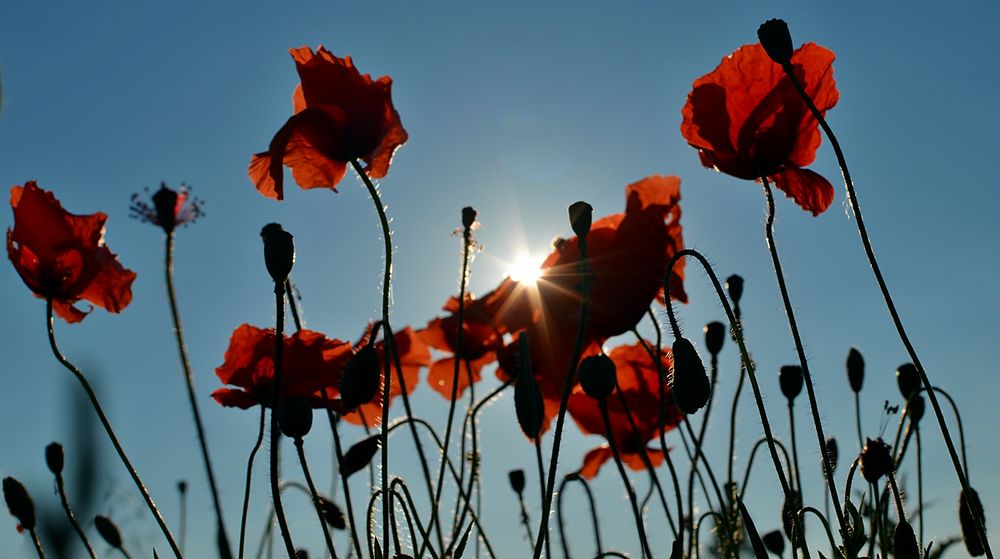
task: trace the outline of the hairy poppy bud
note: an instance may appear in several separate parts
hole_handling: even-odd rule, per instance
[[[775,555],[782,556],[785,548],[785,540],[782,532],[778,530],[774,530],[763,535],[762,540],[764,545],[768,551]]]
[[[678,337],[672,347],[673,359],[673,373],[671,381],[671,387],[675,402],[680,409],[686,414],[693,414],[705,406],[711,395],[711,386],[704,365],[693,344],[685,338]]]
[[[342,510],[333,502],[323,497],[319,497],[318,502],[325,522],[335,529],[342,530],[347,528],[346,518]]]
[[[781,367],[779,374],[779,382],[783,395],[790,401],[795,399],[801,392],[803,385],[803,372],[800,366],[790,365]]]
[[[725,286],[732,301],[735,306],[738,306],[743,294],[744,279],[740,276],[735,274],[728,277],[726,280]]]
[[[803,518],[797,514],[802,507],[801,494],[795,490],[791,490],[788,497],[787,496],[783,502],[781,513],[784,533],[789,540],[800,545],[804,540],[804,525]]]
[[[896,372],[898,387],[904,399],[908,401],[910,397],[920,390],[922,383],[918,372],[915,366],[911,363],[907,363],[900,366]]]
[[[846,362],[846,366],[847,374],[850,386],[855,393],[859,393],[862,389],[864,377],[864,369],[865,365],[863,357],[857,349],[852,347],[849,351]]]
[[[271,223],[263,227],[260,234],[264,244],[264,257],[267,270],[275,282],[283,284],[292,270],[295,259],[295,253],[293,236],[282,228],[281,224]]]
[[[906,413],[910,416],[911,420],[914,424],[918,424],[924,415],[926,407],[925,400],[920,394],[914,394],[908,401],[906,409]]]
[[[372,460],[379,449],[380,435],[373,435],[353,445],[344,455],[339,468],[340,476],[347,477],[366,467]]]
[[[97,515],[94,519],[95,528],[102,537],[112,548],[121,549],[123,545],[122,537],[118,528],[114,522],[108,517],[101,515]]]
[[[868,438],[861,455],[861,470],[864,477],[869,483],[877,483],[879,479],[895,470],[890,447],[880,438],[875,440]]]
[[[985,526],[985,518],[983,506],[977,492],[971,488],[968,494],[963,490],[960,495],[959,508],[959,516],[963,539],[965,543],[968,553],[973,557],[977,557],[985,554],[985,549],[979,531],[979,523],[969,510],[970,507],[974,510],[980,521],[984,523],[982,526]]]
[[[919,544],[917,542],[912,526],[905,520],[901,519],[896,526],[893,539],[893,554],[896,559],[920,559],[921,556]]]
[[[570,205],[568,210],[571,226],[575,234],[582,240],[586,238],[590,231],[592,223],[592,217],[593,209],[591,205],[581,200]]]
[[[462,224],[465,229],[471,229],[475,223],[477,215],[477,211],[470,206],[462,208]]]
[[[617,383],[617,375],[615,363],[606,355],[600,354],[586,357],[580,364],[579,373],[580,384],[586,394],[594,399],[601,400],[606,398],[612,394]]]
[[[839,460],[839,451],[837,442],[835,438],[831,437],[826,440],[826,456],[831,472],[835,471]]]
[[[775,62],[784,66],[790,64],[793,49],[791,36],[786,22],[780,19],[770,19],[761,24],[756,32],[760,43],[769,57]]]
[[[19,524],[18,530],[34,530],[36,522],[35,512],[33,502],[25,487],[18,481],[12,477],[5,477],[2,483],[2,489],[5,501],[9,510],[10,514],[16,518]]]
[[[711,322],[704,327],[706,347],[711,355],[716,356],[722,349],[726,332],[726,327],[720,322]]]
[[[517,420],[525,436],[532,440],[537,439],[541,430],[544,416],[544,404],[541,392],[532,371],[529,345],[527,335],[522,332],[518,339],[518,355],[516,380],[514,389],[514,401]]]
[[[300,439],[310,432],[313,420],[313,411],[309,404],[302,398],[290,398],[279,402],[277,413],[280,431],[286,436],[295,439]]]
[[[360,349],[349,361],[341,378],[340,384],[341,402],[347,410],[353,410],[363,404],[371,402],[378,392],[381,383],[380,366],[378,355],[371,342]]]
[[[45,454],[46,463],[50,471],[56,476],[60,476],[64,467],[64,453],[62,445],[56,442],[53,442],[46,447]]]
[[[508,474],[509,483],[514,492],[519,495],[523,493],[526,483],[525,473],[523,469],[516,469],[510,471]]]

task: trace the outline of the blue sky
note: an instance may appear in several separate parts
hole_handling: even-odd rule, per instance
[[[770,16],[788,20],[796,44],[812,40],[833,50],[840,101],[828,116],[845,149],[880,262],[931,379],[953,393],[965,412],[972,476],[996,532],[999,450],[990,427],[998,387],[992,349],[998,338],[996,174],[987,163],[996,158],[998,68],[994,45],[997,8],[974,3],[937,4],[805,3],[529,3],[299,2],[295,7],[260,2],[78,3],[50,4],[13,0],[0,9],[0,68],[4,96],[0,116],[0,186],[36,179],[75,213],[107,212],[107,243],[138,276],[132,305],[118,317],[97,310],[80,325],[56,324],[64,351],[91,373],[113,422],[168,520],[177,521],[176,479],[192,481],[188,548],[207,546],[213,537],[204,480],[177,364],[162,281],[162,234],[127,217],[129,196],[147,186],[186,181],[205,202],[206,218],[178,234],[176,278],[198,386],[220,476],[230,532],[236,534],[244,463],[255,433],[256,414],[220,408],[208,399],[231,331],[243,322],[267,326],[274,316],[257,231],[275,220],[296,235],[299,258],[295,270],[308,326],[343,339],[354,339],[378,312],[383,245],[371,203],[358,181],[349,177],[337,193],[290,189],[283,204],[258,196],[245,174],[251,153],[262,150],[288,115],[297,78],[288,48],[323,44],[340,56],[351,55],[362,72],[393,76],[393,99],[410,137],[381,186],[393,223],[396,258],[393,322],[422,327],[457,289],[460,242],[454,235],[462,205],[476,206],[482,223],[471,285],[480,294],[498,284],[511,260],[522,250],[543,255],[553,237],[570,234],[564,208],[579,198],[590,202],[599,216],[624,210],[624,185],[654,173],[681,176],[685,242],[707,254],[722,276],[737,272],[747,279],[744,307],[751,350],[757,360],[779,437],[788,437],[776,370],[796,359],[763,240],[764,205],[759,186],[705,170],[679,133],[681,108],[692,83],[738,46],[754,41],[756,26]],[[852,400],[842,366],[849,347],[858,346],[869,364],[862,404],[866,433],[880,432],[882,401],[899,399],[892,371],[907,358],[881,302],[845,202],[832,151],[824,140],[813,167],[838,187],[833,207],[816,219],[779,196],[776,233],[827,427],[847,454],[854,436]],[[66,404],[78,389],[49,355],[43,325],[44,304],[31,295],[11,266],[0,266],[0,337],[5,354],[0,409],[0,474],[22,478],[40,503],[55,505],[41,451],[53,439],[74,450]],[[485,503],[487,523],[505,558],[525,552],[505,471],[534,463],[531,448],[516,430],[510,394],[483,413],[483,430],[497,443],[485,449],[483,479],[495,485]],[[120,519],[138,556],[166,548],[104,440],[97,439],[106,458],[94,483],[102,488],[102,511]],[[925,430],[929,538],[956,534],[957,484],[935,425]],[[620,482],[609,468],[596,482],[611,546],[636,552],[630,528],[614,513],[626,506]],[[704,323],[723,317],[702,274],[692,270],[686,286],[692,302],[678,312],[693,338]],[[747,496],[762,531],[777,527],[778,483],[761,460]],[[290,497],[300,543],[318,553],[323,543],[305,499]],[[740,408],[738,456],[744,457],[761,430],[748,398]],[[819,463],[806,406],[796,407],[803,464]],[[598,440],[572,428],[562,465],[568,472]],[[721,468],[727,452],[720,404],[710,426],[708,456]],[[259,465],[250,533],[255,546],[266,509],[265,465]],[[4,556],[31,557],[32,549],[10,521],[0,528]],[[719,403],[729,402],[739,362],[731,345],[723,351]],[[318,436],[309,449],[320,487],[329,485],[329,441]],[[443,401],[423,384],[414,395],[415,407],[434,421],[443,420]],[[391,470],[416,481],[410,441],[401,437]],[[806,476],[806,501],[820,503],[822,482],[814,466]],[[661,513],[653,506],[648,522],[664,535]],[[667,550],[666,536],[659,535],[653,548]],[[3,211],[0,226],[11,227],[11,213]],[[590,549],[588,533],[574,549]]]

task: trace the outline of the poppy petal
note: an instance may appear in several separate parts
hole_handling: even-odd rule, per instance
[[[238,407],[242,409],[248,409],[259,404],[256,398],[253,397],[243,390],[227,388],[221,388],[214,391],[210,396],[220,404],[226,407]]]
[[[835,194],[834,189],[827,179],[817,173],[807,169],[787,169],[772,176],[776,187],[783,191],[801,207],[816,216],[822,213],[831,205]]]
[[[611,459],[613,456],[611,449],[606,444],[590,451],[585,455],[582,466],[577,473],[586,480],[591,480],[596,477],[604,463]]]
[[[131,286],[136,277],[136,273],[123,267],[115,256],[106,246],[102,246],[97,252],[97,260],[100,266],[96,276],[80,297],[112,313],[120,313],[131,301],[132,297]]]

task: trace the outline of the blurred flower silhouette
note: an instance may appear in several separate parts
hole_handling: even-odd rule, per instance
[[[14,186],[11,190],[11,204],[14,215],[14,228],[7,231],[7,246],[9,258],[25,283],[39,298],[52,299],[55,313],[70,323],[80,322],[89,312],[73,306],[82,299],[116,314],[131,302],[131,285],[137,274],[124,268],[104,243],[103,235],[107,215],[101,212],[89,215],[77,215],[66,212],[52,193],[39,188],[35,181],[29,181],[23,186]]]
[[[834,197],[834,189],[825,178],[814,172],[803,168],[813,162],[822,138],[818,125],[780,65],[772,61],[759,43],[741,47],[725,58],[715,70],[695,81],[683,110],[682,134],[691,146],[696,148],[705,166],[742,179],[757,180],[766,176],[799,205],[817,216],[828,208]],[[835,105],[839,96],[833,77],[834,52],[809,42],[793,52],[790,66],[822,114]]]
[[[662,450],[658,448],[646,448],[647,444],[658,437],[659,409],[660,403],[658,373],[657,367],[646,350],[640,343],[615,348],[608,355],[615,364],[617,371],[618,387],[632,415],[636,429],[632,428],[619,395],[613,394],[606,399],[612,434],[624,461],[634,470],[645,469],[641,454],[644,447],[654,467],[662,464]],[[569,399],[569,412],[583,432],[607,436],[597,400],[585,394],[578,386]],[[583,478],[591,479],[597,475],[602,465],[613,456],[609,446],[605,444],[587,453],[579,473]],[[669,385],[665,383],[664,387],[666,398],[664,424],[666,431],[676,427],[683,418],[683,413],[677,408],[669,391]],[[663,349],[661,370],[665,372],[670,369],[671,359],[670,353]]]
[[[314,408],[328,408],[338,410],[338,389],[341,373],[352,355],[350,342],[326,338],[322,333],[308,330],[302,330],[284,338],[284,345],[281,399],[296,397],[304,399]],[[222,406],[246,409],[259,405],[269,406],[272,398],[274,371],[275,331],[243,324],[234,331],[222,365],[216,369],[216,374],[223,383],[237,388],[219,388],[210,395]]]
[[[157,191],[150,196],[151,203],[147,202],[138,192],[132,195],[129,214],[143,222],[150,223],[162,228],[168,234],[174,231],[176,227],[192,223],[203,215],[201,200],[191,196],[189,187],[182,183],[178,190],[170,189],[164,181]]]
[[[360,74],[349,57],[339,58],[321,46],[315,54],[309,46],[290,50],[301,81],[294,94],[294,114],[272,139],[268,151],[254,154],[249,167],[249,176],[260,193],[269,198],[283,199],[283,164],[291,167],[295,182],[304,189],[324,187],[333,189],[343,177],[349,162],[358,158],[366,163],[365,172],[370,178],[382,178],[387,173],[393,153],[409,138],[391,101],[391,78],[384,76],[374,81],[368,74]]]
[[[394,333],[394,348],[399,355],[399,359],[402,370],[402,378],[405,382],[407,395],[412,393],[418,382],[420,369],[429,366],[431,361],[431,355],[428,347],[410,326],[402,330]],[[369,403],[363,404],[356,410],[343,415],[344,420],[357,425],[365,424],[369,427],[373,427],[381,421],[382,413],[382,389],[383,383],[380,379],[378,395]],[[393,399],[402,394],[402,386],[400,373],[393,363],[394,375],[390,390],[390,404]],[[384,340],[376,342],[374,347],[379,364],[383,363],[384,357]],[[361,347],[371,335],[371,324],[354,347]]]

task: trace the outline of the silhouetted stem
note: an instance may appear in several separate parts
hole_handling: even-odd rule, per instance
[[[605,401],[602,398],[598,403],[604,424],[606,439],[612,451],[615,463],[624,485],[633,511],[637,530],[643,552],[643,556],[649,559],[654,557],[649,547],[648,541],[646,536],[643,519],[637,503],[635,492],[624,468],[619,450],[615,441],[612,428]]]
[[[562,518],[562,499],[565,493],[564,488],[571,481],[578,481],[583,486],[588,503],[592,521],[593,531],[595,539],[596,554],[600,555],[602,551],[603,547],[600,534],[600,527],[593,495],[588,483],[586,479],[577,474],[569,474],[564,477],[560,484],[557,497],[557,518],[563,551],[564,555],[564,559],[569,559],[568,539],[566,536],[564,524]]]
[[[34,528],[28,530],[30,538],[32,541],[39,559],[45,559],[45,556],[41,542]]]
[[[264,433],[266,408],[261,404],[261,407],[259,432],[255,443],[249,455],[245,479],[245,487],[241,518],[239,549],[239,559],[243,559],[245,550],[245,541],[249,500],[251,491],[251,484],[254,459],[262,444]]]
[[[274,510],[289,559],[295,559],[295,549],[292,541],[282,505],[279,484],[279,465],[280,431],[276,412],[282,391],[281,387],[284,343],[284,282],[276,282],[274,286],[276,318],[275,336],[276,340],[274,358],[274,367],[271,406],[269,467],[269,474]]]
[[[923,543],[924,541],[924,511],[923,488],[923,476],[922,453],[920,430],[918,427],[915,431],[917,459],[918,514],[919,526],[919,537],[918,542],[920,549],[924,549]]]
[[[944,396],[949,403],[955,416],[959,434],[959,441],[961,449],[961,453],[963,469],[967,480],[969,479],[968,462],[966,452],[966,448],[963,423],[959,412],[959,408],[950,394],[940,387],[934,386],[932,390]],[[925,392],[927,388],[921,387],[919,392]]]
[[[357,559],[363,559],[364,555],[362,554],[360,540],[355,523],[355,519],[348,480],[348,477],[343,475],[337,475],[341,479],[351,536]],[[338,472],[343,462],[343,453],[338,426],[338,419],[334,416],[334,412],[328,409],[327,414],[334,440],[335,452],[337,460]]]
[[[543,461],[541,446],[541,436],[534,439],[533,444],[535,450],[537,470],[538,472],[540,488],[539,498],[544,498],[545,490],[545,471]],[[546,538],[545,541],[546,557],[553,557],[551,550],[551,538]]]
[[[862,424],[860,406],[860,392],[855,392],[855,396],[854,400],[855,404],[855,411],[856,427],[859,445],[859,449],[863,449],[864,445],[864,438],[862,434]]]
[[[749,455],[742,484],[739,489],[739,500],[743,501],[747,488],[751,471],[753,466],[755,457],[761,445],[769,441],[765,438],[760,438],[755,443]],[[786,467],[789,469],[789,477],[791,477],[792,464],[790,460],[788,451],[780,440],[776,439],[772,441],[781,451],[784,458]]]
[[[700,528],[706,518],[710,516],[714,517],[716,525],[720,525],[723,515],[713,511],[707,511],[706,513],[702,514],[694,525],[693,537],[694,545],[694,558],[697,559],[700,557],[700,548],[699,539]]]
[[[394,498],[402,500],[404,503],[403,510],[407,520],[411,534],[411,539],[415,546],[417,541],[413,537],[413,522],[424,540],[429,539],[429,526],[426,530],[421,522],[411,495],[407,486],[401,478],[394,478],[390,484],[390,490]],[[433,559],[439,559],[432,546],[427,548],[432,558]],[[406,511],[408,506],[410,512]],[[411,513],[413,521],[411,523]]]
[[[93,559],[97,559],[96,554],[84,532],[77,521],[70,505],[65,491],[64,480],[60,472],[55,475],[56,485],[64,511],[70,524],[81,540],[89,556]]]
[[[806,506],[798,511],[796,515],[800,522],[804,523],[806,513],[811,513],[819,519],[824,527],[831,547],[831,557],[838,557],[838,547],[835,541],[827,520],[825,516],[812,506]]]
[[[324,518],[319,496],[317,492],[310,473],[304,451],[304,445],[302,437],[297,437],[294,442],[298,456],[313,504],[324,536],[328,551],[333,559],[337,559],[337,554]]]
[[[285,292],[286,290],[288,304],[296,330],[297,331],[301,331],[303,327],[300,316],[296,292],[289,275],[285,282]]]
[[[57,361],[71,373],[81,384],[118,455],[123,464],[128,471],[146,504],[156,521],[177,559],[181,559],[182,554],[174,538],[142,481],[125,452],[102,408],[87,378],[79,368],[68,360],[61,352],[56,342],[54,331],[53,308],[52,299],[48,298],[46,306],[46,317],[48,337],[50,347]],[[40,551],[40,543],[37,547]]]

